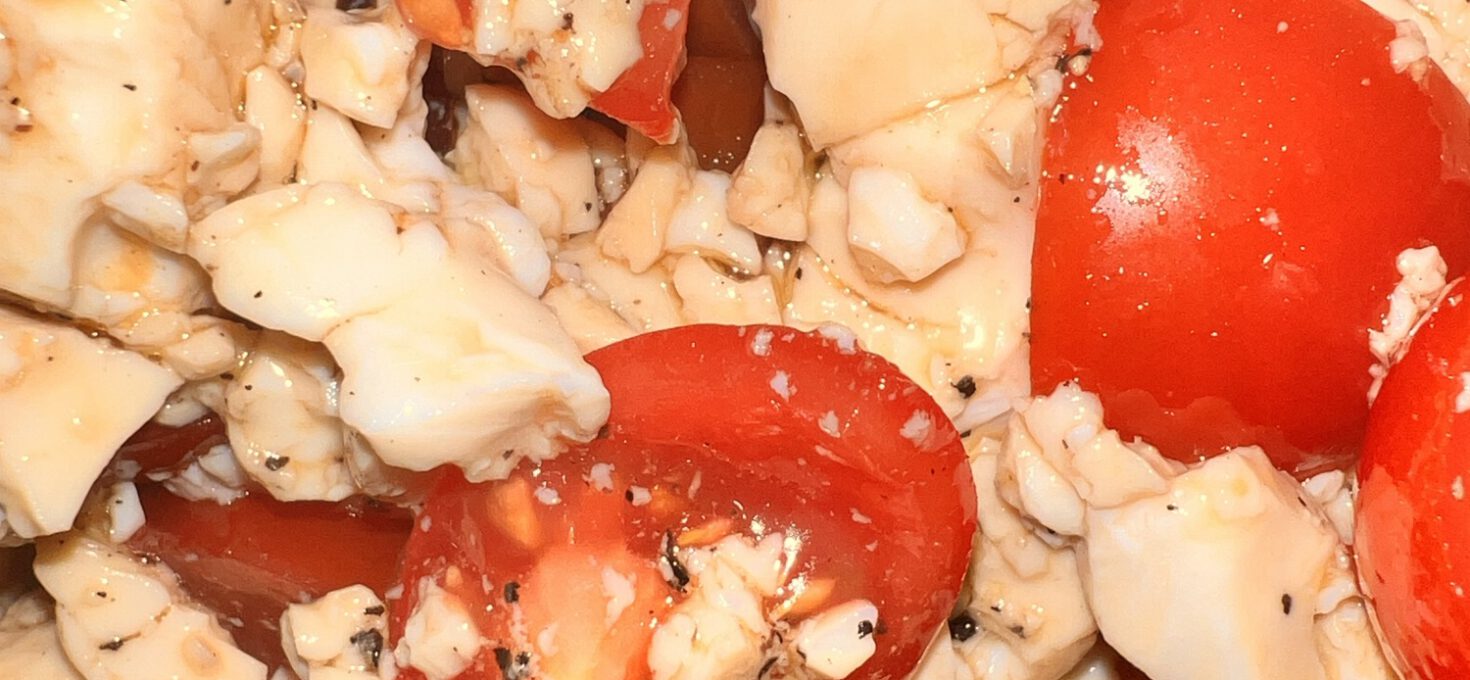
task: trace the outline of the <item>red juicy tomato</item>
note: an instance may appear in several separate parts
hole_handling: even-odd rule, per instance
[[[357,500],[343,503],[279,502],[262,493],[248,495],[226,506],[183,499],[155,485],[140,485],[138,491],[148,522],[128,543],[136,552],[158,558],[178,574],[187,593],[215,612],[243,650],[269,664],[284,665],[278,620],[288,604],[306,601],[359,582],[381,593],[394,581],[412,520],[408,511]]]
[[[1383,639],[1397,654],[1408,680],[1445,680],[1463,678],[1470,661],[1470,598],[1470,499],[1466,499],[1466,484],[1470,482],[1470,414],[1459,404],[1467,398],[1467,381],[1470,377],[1470,310],[1462,286],[1443,303],[1416,334],[1406,355],[1389,373],[1371,409],[1361,462],[1355,544],[1361,582],[1373,603]]]
[[[189,424],[177,428],[161,425],[150,421],[124,443],[116,455],[119,460],[136,462],[143,471],[161,470],[174,467],[191,454],[203,453],[213,446],[227,442],[225,425],[219,417],[211,413]]]
[[[659,143],[672,143],[677,137],[677,115],[671,102],[671,89],[681,66],[690,0],[655,0],[646,4],[639,20],[639,28],[643,49],[643,57],[622,74],[610,87],[592,100],[591,107],[633,128]],[[397,5],[409,27],[422,38],[449,49],[465,50],[472,40],[473,0],[397,0]]]
[[[1470,107],[1435,67],[1419,81],[1393,70],[1387,48],[1395,33],[1391,25],[1357,0],[1120,0],[1101,3],[1096,25],[1105,42],[1084,77],[1067,89],[1047,147],[1034,262],[1031,371],[1037,393],[1073,378],[1102,396],[1110,422],[1127,437],[1143,436],[1177,459],[1192,460],[1237,444],[1262,444],[1279,467],[1301,474],[1350,462],[1362,439],[1371,359],[1365,331],[1378,325],[1395,281],[1394,256],[1404,248],[1436,243],[1455,273],[1470,262]]]
[[[397,638],[426,578],[451,592],[465,605],[488,643],[462,679],[498,678],[534,647],[542,673],[558,678],[648,679],[647,646],[656,623],[681,596],[656,567],[667,537],[689,545],[705,545],[729,533],[783,532],[803,538],[797,570],[811,585],[791,618],[861,596],[878,605],[877,652],[852,678],[905,678],[955,602],[966,568],[975,522],[974,490],[961,440],[934,402],[890,363],[867,352],[843,350],[827,338],[778,327],[693,326],[639,336],[588,355],[612,394],[612,414],[604,435],[532,470],[520,469],[507,481],[472,486],[451,475],[432,493],[406,551],[405,599],[395,604],[392,623]],[[605,567],[633,582],[629,606],[610,616],[603,589]],[[611,491],[595,484],[597,464],[610,464]],[[555,653],[534,645],[554,625]]]
[[[668,2],[647,4],[639,22],[640,37],[643,45],[643,58],[628,69],[605,91],[591,101],[591,107],[625,124],[661,144],[673,143],[678,137],[678,116],[672,104],[671,91],[682,64],[690,0],[669,0]]]

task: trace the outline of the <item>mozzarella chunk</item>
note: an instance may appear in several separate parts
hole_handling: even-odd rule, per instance
[[[46,591],[56,600],[57,629],[66,655],[87,680],[150,680],[162,677],[184,680],[264,680],[267,670],[263,664],[240,651],[210,613],[193,606],[178,590],[175,576],[164,567],[144,565],[129,554],[79,535],[70,535],[63,539],[49,539],[38,543],[35,573]]]
[[[1396,23],[1398,38],[1393,41],[1390,56],[1398,67],[1404,59],[1413,60],[1427,57],[1437,64],[1462,93],[1470,92],[1470,9],[1453,0],[1364,0],[1365,3]]]
[[[854,256],[868,279],[884,283],[899,281],[919,282],[958,257],[964,252],[965,240],[953,215],[943,206],[929,201],[920,194],[912,177],[903,172],[879,168],[861,167],[852,171],[849,177],[847,238]]]
[[[1334,529],[1291,478],[1273,468],[1260,448],[1238,448],[1185,470],[1163,462],[1149,446],[1121,444],[1114,432],[1104,429],[1098,399],[1066,384],[1050,396],[1037,398],[1011,426],[998,483],[1003,497],[1058,534],[1077,536],[1081,571],[1098,628],[1113,647],[1154,679],[1392,677],[1367,671],[1385,666],[1375,640],[1353,624],[1353,612],[1362,602],[1351,578],[1350,564]],[[1111,464],[1079,464],[1077,460],[1102,450]],[[1144,460],[1144,465],[1118,466],[1129,450]],[[1080,518],[1072,509],[1082,500]]]
[[[1370,404],[1375,398],[1390,367],[1400,359],[1406,350],[1414,332],[1432,306],[1440,299],[1447,289],[1447,266],[1436,247],[1431,245],[1423,248],[1410,248],[1399,253],[1395,260],[1395,267],[1401,278],[1388,297],[1389,310],[1382,320],[1381,329],[1368,329],[1369,349],[1377,361],[1369,370],[1373,379],[1368,394]]]
[[[475,658],[484,641],[464,605],[454,596],[432,581],[424,581],[419,584],[419,600],[405,625],[404,633],[395,650],[396,661],[400,667],[411,667],[423,673],[427,680],[447,680],[462,673]]]
[[[246,485],[250,480],[228,445],[220,444],[213,447],[190,462],[183,470],[176,473],[168,471],[149,473],[148,478],[160,479],[168,490],[174,494],[192,501],[207,501],[222,505],[228,505],[246,494]]]
[[[477,85],[467,88],[465,94],[470,120],[456,143],[455,158],[469,182],[477,182],[507,198],[537,224],[543,235],[551,237],[581,233],[597,228],[600,217],[597,209],[600,204],[591,152],[587,143],[573,122],[552,119],[535,107],[525,94],[510,86]]]
[[[1052,31],[1051,16],[1072,4],[1068,0],[1022,3],[993,17],[988,6],[963,0],[943,0],[917,3],[900,0],[865,0],[836,4],[783,0],[758,0],[753,15],[761,30],[766,62],[772,86],[792,100],[814,147],[820,149],[921,111],[953,97],[972,93],[1002,81],[1032,57]]]
[[[603,302],[594,298],[584,289],[572,282],[553,287],[546,292],[542,299],[553,311],[576,343],[580,351],[586,354],[616,342],[632,337],[635,333],[634,329]]]
[[[763,275],[741,281],[716,270],[707,260],[695,253],[678,258],[672,278],[673,285],[683,302],[683,313],[691,323],[746,324],[759,323],[780,325],[780,310],[771,276]]]
[[[440,232],[422,221],[400,224],[400,215],[343,185],[327,183],[291,186],[239,200],[195,225],[190,233],[189,253],[211,272],[216,295],[224,306],[259,324],[318,342],[345,320],[390,306],[424,283],[445,255],[446,243]],[[353,243],[352,249],[341,248],[342,243]]]
[[[476,270],[454,259],[441,264],[437,277],[414,297],[376,313],[360,316],[325,340],[343,371],[340,408],[343,420],[364,436],[386,463],[412,470],[427,470],[445,463],[457,464],[473,481],[505,477],[523,457],[538,460],[555,456],[564,440],[587,441],[594,437],[609,413],[609,396],[595,371],[586,363],[549,311],[494,269]]]
[[[322,5],[310,7],[301,30],[300,55],[306,73],[305,88],[307,96],[330,105],[353,119],[382,128],[390,127],[409,92],[410,83],[407,74],[414,59],[419,40],[404,23],[393,3],[385,3],[383,10],[370,17],[346,12]]]
[[[676,207],[689,189],[691,176],[687,154],[677,147],[666,146],[653,149],[642,162],[627,191],[613,207],[596,235],[597,246],[606,257],[624,262],[633,274],[641,274],[649,270],[664,254],[665,237]]]
[[[324,347],[275,332],[264,332],[245,363],[226,387],[223,414],[233,453],[245,473],[265,487],[275,497],[282,500],[340,500],[358,491],[346,460],[345,432],[337,411],[338,386],[335,363]]]
[[[387,626],[384,604],[372,590],[362,585],[353,585],[327,594],[308,604],[291,604],[281,618],[282,646],[294,671],[302,680],[376,680],[382,660],[392,660],[392,654],[383,655]]]
[[[162,406],[169,393],[183,383],[176,375],[137,354],[115,348],[105,340],[91,338],[74,328],[0,308],[0,508],[11,531],[23,537],[36,537],[69,529],[91,486],[121,444]]]
[[[84,680],[67,658],[61,645],[54,616],[53,603],[41,593],[33,592],[22,597],[0,616],[0,660],[0,678],[35,678],[39,680]]]
[[[443,228],[452,250],[476,253],[481,258],[493,261],[530,295],[541,295],[546,289],[550,278],[551,264],[545,241],[533,222],[494,193],[458,185],[445,185],[442,189]]]
[[[26,127],[7,134],[0,160],[0,218],[0,289],[102,325],[128,344],[155,350],[188,333],[187,316],[209,304],[204,275],[194,264],[166,249],[176,246],[184,216],[197,218],[249,183],[256,176],[255,130],[234,119],[243,74],[261,60],[263,2],[231,3],[6,3],[0,10],[8,63],[7,95],[26,111]]]
[[[775,595],[783,583],[790,564],[781,534],[773,534],[757,542],[738,536],[727,536],[709,548],[681,549],[681,560],[689,572],[691,583],[688,596],[667,615],[654,632],[648,652],[648,664],[655,680],[742,680],[756,676],[765,659],[764,646],[772,631],[763,607],[764,599]]]
[[[789,122],[769,120],[759,128],[753,137],[747,156],[735,173],[728,198],[728,211],[731,221],[763,236],[790,241],[803,241],[807,234],[806,213],[811,177],[807,169],[801,129]]]
[[[105,501],[105,509],[109,520],[108,531],[108,539],[115,544],[122,544],[129,540],[145,524],[145,516],[135,485],[131,482],[125,481],[112,484]]]
[[[970,567],[964,615],[974,624],[968,636],[958,640],[941,630],[916,673],[915,680],[978,680],[984,678],[1004,678],[1008,680],[1056,680],[1077,664],[1096,640],[1097,628],[1087,601],[1077,557],[1072,546],[1049,543],[1034,533],[1027,519],[1001,498],[997,484],[1002,443],[994,439],[974,437],[967,440],[977,492],[977,507],[981,530]]]
[[[307,116],[306,106],[289,81],[275,69],[261,65],[246,75],[244,112],[246,121],[260,131],[260,178],[263,183],[272,184],[285,183],[293,171],[305,132]]]
[[[761,254],[754,233],[728,220],[726,207],[727,195],[731,186],[730,175],[716,171],[696,171],[692,176],[689,188],[671,214],[664,245],[666,252],[678,254],[694,253],[719,261],[739,272],[752,273],[760,270]]]
[[[365,439],[387,464],[423,471],[449,462],[461,466],[473,480],[505,476],[522,457],[540,459],[555,455],[562,439],[589,440],[607,418],[608,394],[549,311],[473,251],[451,250],[440,231],[423,219],[403,217],[390,207],[340,185],[324,184],[307,187],[292,186],[239,201],[195,226],[189,251],[214,272],[217,295],[230,308],[255,322],[325,343],[343,372],[339,406],[342,420]],[[336,246],[344,242],[355,243],[350,251]]]
[[[806,668],[823,678],[838,679],[847,677],[876,653],[876,645],[873,636],[879,613],[875,605],[866,600],[854,600],[834,606],[807,619],[796,629],[793,643],[806,664]]]
[[[596,94],[608,89],[621,73],[643,56],[637,23],[643,11],[644,0],[609,2],[601,0],[566,0],[559,2],[476,0],[473,4],[473,53],[482,60],[511,65],[540,109],[557,118],[568,118],[579,114]]]

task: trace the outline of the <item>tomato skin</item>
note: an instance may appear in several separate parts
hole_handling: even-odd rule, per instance
[[[1466,289],[1462,283],[1417,332],[1406,355],[1390,371],[1371,410],[1359,471],[1359,489],[1355,541],[1360,580],[1372,602],[1384,641],[1396,652],[1407,680],[1443,680],[1463,677],[1470,665],[1470,603],[1463,590],[1470,586],[1470,501],[1465,498],[1466,477],[1470,477],[1470,413],[1457,413],[1456,400],[1465,390],[1464,376],[1470,369],[1470,306],[1463,297]]]
[[[619,623],[602,647],[620,650],[595,677],[647,678],[646,643],[675,590],[663,583],[654,566],[663,538],[730,517],[735,531],[748,533],[754,519],[778,531],[794,525],[807,536],[797,572],[836,582],[828,605],[863,596],[877,604],[885,631],[875,638],[879,651],[852,678],[902,678],[908,674],[959,594],[976,525],[974,486],[960,438],[931,399],[889,363],[873,354],[843,350],[823,336],[777,327],[692,326],[638,336],[588,355],[613,395],[607,432],[587,446],[571,449],[535,471],[519,470],[509,481],[476,486],[448,476],[425,503],[429,528],[413,532],[405,563],[405,599],[395,605],[392,620],[395,637],[415,604],[414,585],[426,577],[461,584],[454,589],[491,643],[517,652],[505,633],[503,584],[516,580],[532,639],[555,613],[539,616],[531,611],[539,599],[562,597],[563,585],[538,583],[534,570],[568,545],[599,560],[634,560],[638,584],[650,579],[658,588],[637,594],[637,619]],[[494,518],[508,517],[506,505],[495,500],[515,484],[548,485],[559,493],[556,505],[528,501],[539,539],[532,545],[514,538],[520,530],[496,530]],[[596,491],[587,479],[596,463],[612,463],[616,477],[614,492]],[[498,678],[492,654],[487,648],[461,679]],[[900,434],[917,412],[933,424],[916,442]],[[640,507],[624,499],[631,483],[651,489],[654,501]],[[771,384],[779,371],[792,389],[784,399]],[[596,645],[595,637],[579,636],[579,645]],[[562,612],[565,621],[587,618]],[[494,584],[486,593],[481,576]],[[421,677],[410,668],[404,678]]]
[[[202,454],[214,445],[227,443],[226,430],[223,420],[212,412],[197,420],[180,427],[170,427],[150,421],[124,443],[116,455],[117,460],[136,462],[142,471],[163,470],[176,467],[192,454]]]
[[[361,583],[381,593],[396,580],[400,554],[413,521],[408,511],[358,500],[340,503],[276,501],[261,491],[244,497],[227,506],[183,499],[156,485],[140,484],[138,490],[147,524],[127,543],[135,552],[157,558],[178,574],[186,592],[214,611],[244,651],[270,664],[284,665],[278,621],[288,604],[317,598],[333,590]]]
[[[690,0],[668,0],[668,2],[647,4],[639,21],[640,38],[643,45],[643,58],[631,66],[605,91],[591,101],[590,106],[638,131],[658,143],[667,144],[676,141],[678,134],[678,117],[672,103],[671,90],[682,66],[685,34],[688,26]]]
[[[1142,436],[1172,457],[1190,461],[1236,445],[1261,444],[1279,467],[1298,474],[1349,464],[1362,438],[1371,363],[1365,330],[1377,327],[1395,281],[1394,256],[1404,248],[1437,244],[1455,276],[1470,260],[1469,106],[1438,69],[1430,67],[1422,84],[1393,71],[1386,47],[1395,35],[1391,24],[1354,0],[1199,0],[1185,4],[1123,0],[1101,4],[1096,23],[1104,42],[1083,79],[1065,93],[1047,149],[1033,265],[1032,376],[1037,393],[1074,378],[1101,395],[1111,424],[1126,437]]]

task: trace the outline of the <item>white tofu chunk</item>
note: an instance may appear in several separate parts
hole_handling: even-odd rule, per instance
[[[74,328],[0,308],[0,507],[12,531],[25,538],[69,530],[91,486],[121,444],[158,411],[170,393],[183,383],[175,374],[137,354],[116,348],[105,340],[91,338]]]
[[[913,178],[903,172],[874,167],[863,167],[851,171],[848,187],[848,214],[847,237],[854,256],[868,279],[884,283],[899,281],[918,282],[963,255],[966,240],[951,211],[921,195]]]
[[[194,605],[179,591],[176,577],[162,565],[146,565],[131,555],[78,534],[40,541],[34,570],[43,587],[56,601],[57,628],[63,649],[74,666],[89,680],[266,680],[266,666],[239,650],[211,613]]]

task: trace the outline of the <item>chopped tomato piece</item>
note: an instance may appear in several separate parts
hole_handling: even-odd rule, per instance
[[[1237,445],[1260,444],[1279,467],[1300,475],[1350,464],[1362,440],[1372,363],[1366,331],[1378,327],[1397,277],[1393,260],[1402,249],[1436,243],[1455,275],[1470,264],[1470,107],[1436,66],[1427,63],[1421,78],[1395,71],[1387,47],[1396,34],[1391,24],[1357,0],[1194,0],[1188,3],[1120,0],[1101,3],[1095,23],[1105,42],[1064,98],[1048,139],[1034,259],[1031,372],[1037,393],[1073,379],[1102,397],[1110,424],[1128,438],[1141,436],[1175,459],[1195,460]]]
[[[406,510],[359,499],[341,503],[276,501],[263,493],[250,494],[225,506],[208,501],[188,501],[158,486],[144,484],[138,490],[148,522],[128,543],[134,551],[159,559],[179,575],[186,592],[215,612],[243,650],[270,664],[284,664],[278,620],[289,603],[304,602],[349,585],[364,584],[381,594],[396,579],[400,554],[413,520]]]
[[[627,125],[653,140],[665,144],[676,141],[678,133],[678,117],[672,103],[671,90],[682,65],[685,32],[689,21],[689,0],[669,0],[668,2],[647,4],[639,22],[640,37],[643,44],[643,58],[628,69],[605,91],[591,101],[593,108]]]
[[[791,574],[810,586],[790,604],[792,621],[852,599],[866,599],[877,605],[876,652],[851,678],[900,678],[910,672],[934,633],[944,623],[960,590],[976,525],[974,488],[961,440],[932,399],[886,360],[817,335],[779,327],[692,326],[638,336],[588,355],[612,394],[612,413],[604,435],[533,469],[521,469],[504,481],[475,485],[449,474],[430,496],[405,556],[405,599],[393,608],[392,629],[400,633],[428,583],[452,593],[488,642],[461,679],[500,678],[503,669],[530,660],[551,677],[648,679],[648,643],[659,621],[683,600],[678,571],[666,557],[675,545],[704,546],[730,535],[754,537],[779,532],[800,544]],[[422,677],[409,668],[403,678]]]
[[[1470,306],[1464,298],[1466,287],[1461,283],[1417,332],[1406,355],[1391,369],[1371,409],[1360,470],[1355,544],[1361,582],[1373,605],[1384,642],[1396,652],[1407,680],[1430,680],[1462,677],[1470,662],[1470,598],[1470,505],[1465,488],[1470,479],[1470,318]]]

